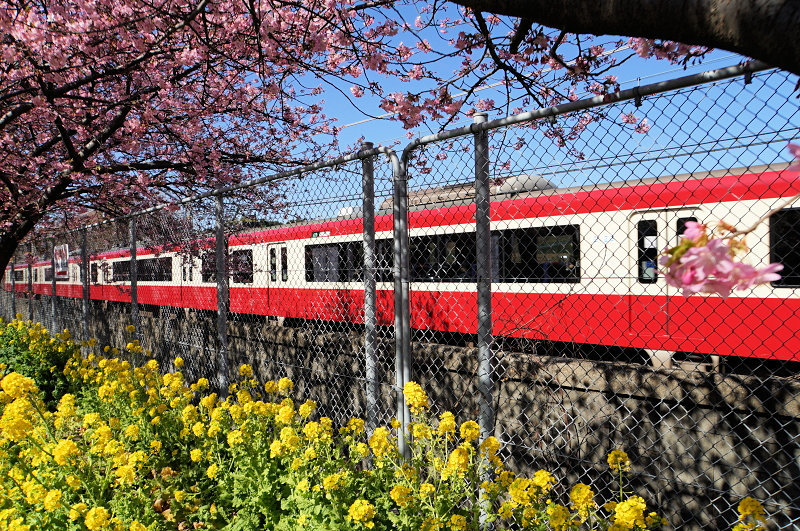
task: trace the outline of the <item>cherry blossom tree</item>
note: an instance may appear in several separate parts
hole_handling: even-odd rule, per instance
[[[220,0],[7,0],[0,10],[0,264],[4,269],[19,243],[38,225],[52,218],[63,224],[90,210],[112,216],[160,201],[230,183],[262,171],[304,163],[337,149],[336,122],[325,115],[325,93],[335,92],[363,108],[358,98],[371,97],[409,129],[429,121],[441,126],[476,109],[516,111],[575,99],[580,91],[602,94],[619,90],[613,69],[638,55],[686,62],[702,58],[712,46],[726,46],[725,42],[690,33],[674,35],[668,23],[662,35],[644,23],[640,32],[635,26],[588,26],[580,7],[593,14],[598,8],[575,1],[574,25],[557,19],[546,2],[482,2],[428,3],[398,0]],[[481,99],[475,90],[491,82],[507,88],[501,100]],[[730,44],[730,49],[767,60],[773,57],[757,48]],[[587,31],[636,36],[640,39],[600,39],[579,33]],[[687,46],[652,38],[683,39],[701,46]],[[774,21],[793,20],[794,13],[775,12]],[[588,121],[573,124],[571,134],[578,134]],[[791,70],[797,63],[775,62]],[[628,47],[621,55],[610,51]],[[552,5],[573,5],[565,0]]]

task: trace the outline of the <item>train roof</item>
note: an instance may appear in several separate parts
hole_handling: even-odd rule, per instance
[[[669,175],[655,177],[567,187],[539,186],[533,189],[521,189],[506,185],[510,179],[537,177],[546,182],[542,177],[528,174],[510,176],[502,180],[497,180],[490,187],[491,200],[496,201],[578,193],[614,189],[633,186],[643,186],[693,180],[770,172],[780,172],[788,167],[789,163],[771,164]],[[408,195],[408,210],[412,211],[474,204],[475,196],[474,182],[460,184],[448,185],[412,191]],[[394,202],[391,196],[381,203],[378,212],[380,214],[391,214]]]

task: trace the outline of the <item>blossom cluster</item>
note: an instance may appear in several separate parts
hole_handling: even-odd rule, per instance
[[[684,297],[696,293],[716,293],[724,299],[728,297],[733,289],[745,290],[759,284],[780,280],[778,273],[784,265],[775,263],[759,268],[736,260],[736,256],[748,250],[743,238],[736,237],[737,232],[735,228],[725,223],[720,222],[717,236],[709,235],[705,225],[692,221],[688,221],[680,242],[677,246],[668,249],[660,259],[660,264],[666,268],[666,282],[671,286],[683,289]]]

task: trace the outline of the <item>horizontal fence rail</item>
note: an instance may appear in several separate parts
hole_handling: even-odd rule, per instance
[[[779,527],[794,527],[799,521],[800,359],[800,201],[761,219],[800,192],[800,181],[788,170],[786,144],[798,137],[798,107],[791,75],[751,63],[495,120],[478,112],[472,125],[416,139],[399,153],[365,143],[357,153],[242,183],[22,245],[5,277],[2,311],[118,346],[137,340],[167,368],[180,355],[187,378],[208,377],[224,393],[243,362],[253,366],[259,379],[294,378],[299,398],[314,398],[322,413],[341,423],[360,415],[371,429],[397,419],[407,427],[412,420],[401,391],[407,381],[419,381],[430,395],[433,415],[451,411],[461,420],[477,419],[484,437],[494,435],[504,443],[504,460],[520,474],[548,468],[567,485],[583,482],[597,486],[601,503],[612,496],[604,455],[623,447],[633,460],[629,486],[679,529],[730,529],[737,520],[736,505],[746,495],[761,499]],[[755,266],[784,263],[781,280],[722,297],[684,294],[667,283],[658,256],[677,243],[690,221],[714,226],[722,220],[744,230],[754,225],[743,260]]]

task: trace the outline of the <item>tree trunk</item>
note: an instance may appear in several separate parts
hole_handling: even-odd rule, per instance
[[[546,26],[573,33],[600,35],[615,35],[667,40],[728,50],[757,59],[796,74],[800,74],[800,39],[795,38],[800,23],[800,0],[531,0],[451,0],[456,3],[479,11],[525,18]]]
[[[0,232],[0,281],[4,280],[4,275],[7,267],[23,239],[31,232],[42,216],[40,213],[36,215],[21,215],[23,221],[11,222],[8,229]]]

